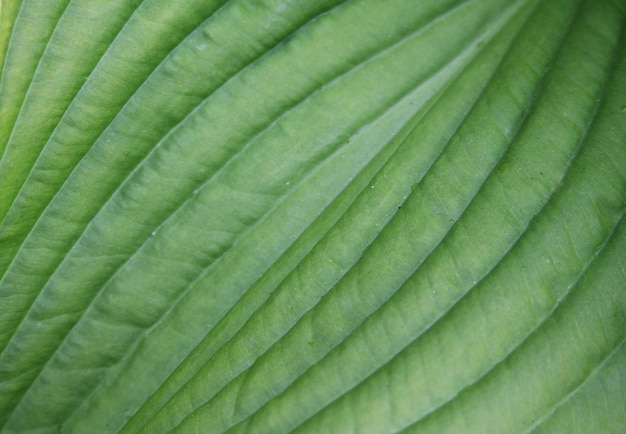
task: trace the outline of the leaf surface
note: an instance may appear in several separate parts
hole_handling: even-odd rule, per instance
[[[0,3],[0,425],[3,433],[172,432],[618,432],[626,430],[624,341],[626,334],[626,227],[623,221],[626,199],[626,3],[622,0],[307,1],[142,1],[26,0]]]

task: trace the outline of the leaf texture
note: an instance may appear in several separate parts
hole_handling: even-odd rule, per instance
[[[286,1],[49,0],[0,2],[0,424],[2,433],[387,432],[445,433],[458,432],[621,432],[625,430],[626,247],[626,1],[617,0]]]

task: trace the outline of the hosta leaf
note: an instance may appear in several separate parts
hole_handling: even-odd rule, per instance
[[[25,0],[0,2],[0,426],[3,433],[314,432],[624,432],[625,428],[626,228],[623,222],[626,200],[626,3],[622,0],[452,0],[246,1]]]

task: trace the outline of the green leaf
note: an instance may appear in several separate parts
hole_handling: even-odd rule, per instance
[[[48,0],[0,1],[0,429],[2,433],[314,432],[523,433],[614,433],[626,431],[626,223],[626,0],[348,0],[207,0]]]

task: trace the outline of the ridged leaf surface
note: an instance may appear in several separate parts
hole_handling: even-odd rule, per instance
[[[626,222],[626,1],[622,0],[257,0],[0,0],[0,433],[396,433],[616,433],[626,431]]]

